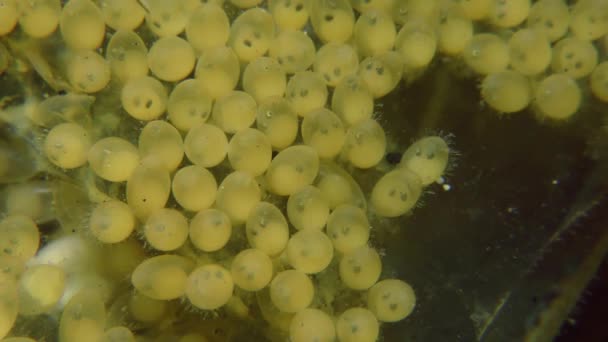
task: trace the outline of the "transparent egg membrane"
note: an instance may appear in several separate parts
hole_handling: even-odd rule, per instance
[[[0,324],[12,315],[17,318],[8,336],[26,336],[39,341],[72,341],[86,331],[113,341],[295,341],[374,341],[461,341],[549,340],[556,335],[608,249],[608,212],[602,209],[608,184],[608,19],[594,14],[593,6],[608,6],[606,0],[584,0],[570,10],[560,0],[476,0],[454,5],[439,1],[268,1],[215,1],[203,12],[198,0],[182,0],[180,9],[162,1],[72,0],[60,17],[59,1],[37,0],[18,7],[23,15],[12,33],[7,21],[0,23],[0,213],[5,241],[0,241]],[[0,0],[0,20],[17,1]],[[216,32],[212,40],[199,39],[202,32]],[[561,27],[570,15],[570,29]],[[194,13],[191,23],[183,10]],[[21,278],[16,286],[8,278]]]

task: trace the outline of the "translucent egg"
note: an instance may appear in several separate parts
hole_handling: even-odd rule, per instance
[[[278,62],[284,72],[289,74],[293,74],[300,71],[304,71],[310,67],[314,61],[316,50],[312,39],[305,33],[301,31],[283,31],[274,39],[269,48],[269,56]]]
[[[528,79],[520,73],[508,70],[497,73],[490,74],[485,77],[481,85],[481,96],[488,105],[495,110],[502,113],[512,113],[520,111],[526,108],[532,100],[532,90]]]
[[[112,182],[122,182],[127,180],[131,175],[139,162],[139,154],[137,148],[132,144],[126,140],[116,137],[108,137],[99,140],[88,150],[88,161],[91,168],[99,177]]]
[[[11,256],[19,258],[21,261],[26,262],[34,256],[38,250],[40,242],[40,235],[37,224],[31,218],[21,215],[10,215],[3,218],[0,222],[0,256]]]
[[[337,336],[340,341],[359,342],[372,342],[377,341],[379,334],[379,325],[377,320],[373,313],[367,309],[355,307],[346,310],[337,318],[336,327]]]
[[[258,106],[256,117],[256,125],[258,129],[266,135],[273,149],[277,150],[281,150],[293,144],[298,134],[299,124],[297,115],[290,102],[282,97],[270,97],[260,102]]]
[[[208,49],[221,47],[225,46],[229,36],[230,30],[230,25],[228,17],[223,8],[215,4],[205,4],[197,8],[191,15],[188,23],[185,28],[186,37],[188,41],[197,52],[200,53]]]
[[[310,22],[315,33],[320,40],[325,43],[331,42],[340,43],[345,43],[351,38],[353,31],[355,22],[353,10],[348,0],[310,0]]]
[[[270,284],[270,295],[272,303],[282,312],[291,313],[296,313],[306,308],[311,304],[314,294],[314,287],[312,282],[308,276],[302,272],[295,270],[286,270],[277,274]]]
[[[73,123],[63,123],[52,128],[49,132],[44,141],[44,152],[47,158],[55,165],[61,168],[68,169],[76,168],[84,165],[87,161],[87,155],[91,146],[91,138],[88,132],[80,125]]]
[[[178,35],[183,31],[187,24],[190,16],[198,2],[196,2],[185,0],[174,0],[170,1],[162,0],[146,0],[146,14],[145,18],[147,26],[154,34],[160,37],[173,37]]]
[[[123,326],[115,326],[105,331],[103,337],[99,342],[135,342],[135,338],[132,332],[127,328]]]
[[[385,155],[386,149],[386,137],[383,128],[373,119],[366,119],[355,124],[348,129],[346,134],[346,138],[342,152],[343,158],[347,160],[355,167],[365,169],[373,167],[379,163]]]
[[[112,35],[106,47],[105,59],[110,63],[112,73],[112,77],[117,79],[121,82],[125,82],[131,79],[136,79],[146,76],[148,72],[147,55],[148,52],[144,42],[138,34],[132,31],[120,30]]]
[[[175,86],[169,96],[167,106],[168,118],[175,127],[182,131],[188,131],[192,128],[206,122],[210,116],[212,105],[212,98],[205,92],[201,81],[197,79],[186,79]]]
[[[187,211],[199,211],[211,207],[215,200],[217,191],[217,183],[215,178],[212,173],[203,167],[198,165],[191,165],[179,169],[173,176],[172,185],[172,194],[178,204]]]
[[[458,1],[458,6],[462,9],[463,13],[468,19],[473,20],[481,20],[487,18],[489,15],[491,6],[494,0],[470,0],[466,1]]]
[[[148,54],[148,64],[152,73],[161,80],[171,82],[175,82],[186,78],[193,70],[195,65],[196,59],[194,51],[191,45],[182,38],[172,36],[157,39],[151,47]]]
[[[565,38],[556,43],[553,49],[553,59],[551,65],[553,71],[557,73],[564,73],[576,79],[578,79],[589,75],[598,63],[598,51],[590,41],[582,40],[572,37]]]
[[[72,49],[96,49],[101,46],[105,35],[105,24],[102,13],[93,1],[89,0],[69,0],[63,7],[59,23],[61,34],[66,45]]]
[[[149,121],[157,118],[164,113],[167,105],[167,91],[160,81],[152,77],[145,76],[145,77],[131,79],[126,82],[121,92],[121,103],[123,108],[129,115],[138,120]]]
[[[10,278],[0,284],[0,338],[4,338],[11,330],[18,316],[18,303],[15,299],[18,295],[17,289],[18,289],[16,280]]]
[[[232,225],[228,216],[223,212],[217,209],[203,209],[196,214],[191,220],[189,228],[189,237],[194,246],[205,252],[210,252],[217,251],[224,247],[230,238],[232,231]]]
[[[20,16],[16,0],[5,0],[2,2],[2,6],[0,6],[0,36],[6,35],[12,31],[16,25]]]
[[[344,204],[335,208],[328,218],[326,230],[329,237],[332,241],[335,249],[342,253],[347,253],[366,244],[369,238],[370,230],[370,225],[366,216],[362,209],[348,204]]]
[[[541,30],[527,29],[521,29],[514,33],[508,42],[510,51],[510,63],[512,68],[516,71],[524,75],[530,76],[542,73],[548,67],[551,62],[552,55],[552,51],[550,43],[545,34]]]
[[[228,47],[219,47],[205,50],[201,55],[196,65],[195,76],[200,83],[205,93],[209,95],[212,99],[217,99],[228,95],[236,86],[239,80],[240,74],[240,66],[238,58],[234,51]]]
[[[314,230],[321,231],[325,226],[329,213],[329,203],[318,188],[309,185],[294,193],[288,198],[287,205],[287,215],[291,224],[298,230]]]
[[[134,292],[128,300],[127,307],[129,311],[130,317],[139,322],[157,322],[165,316],[168,306],[168,301],[153,299],[140,293]],[[182,282],[182,276],[178,281]]]
[[[170,171],[175,171],[182,161],[184,153],[184,148],[182,138],[177,129],[166,121],[158,120],[147,122],[140,134],[138,140],[139,153],[141,158],[145,158],[150,157],[154,158]]]
[[[535,90],[534,104],[542,116],[552,119],[557,120],[567,119],[577,112],[581,104],[582,99],[582,95],[580,87],[572,77],[567,74],[553,74],[543,79],[537,86]]]
[[[232,91],[228,94],[218,99],[213,107],[212,116],[213,122],[226,133],[235,133],[251,126],[255,120],[257,107],[256,101],[254,99],[249,93],[242,91]]]
[[[109,82],[111,77],[111,71],[109,63],[100,55],[96,52],[92,51],[81,50],[70,55],[68,65],[66,71],[66,75],[69,82],[76,91],[87,93],[94,93],[104,89]]]
[[[266,202],[259,202],[251,209],[246,221],[246,235],[250,246],[259,250],[270,256],[276,256],[284,250],[287,244],[289,237],[289,230],[287,221],[279,209],[273,204]]]
[[[26,216],[38,223],[42,223],[50,221],[57,218],[59,208],[57,206],[56,186],[63,183],[50,184],[43,180],[23,182],[8,185],[4,189],[2,199],[4,206],[3,211],[8,215],[21,215]]]
[[[29,1],[17,1],[20,15],[19,18],[19,24],[22,30],[29,36],[35,38],[43,38],[52,34],[56,29],[59,23],[60,18],[62,14],[61,4],[60,0],[33,0]]]
[[[37,315],[48,312],[58,303],[62,296],[64,291],[66,276],[65,271],[58,266],[41,264],[32,266],[26,269],[19,281],[19,292],[18,297],[20,314],[28,316]]]
[[[437,35],[438,35],[437,48],[441,53],[452,56],[456,56],[461,54],[469,43],[473,36],[473,23],[471,19],[466,16],[465,12],[456,8],[446,8],[442,14],[442,19],[439,25]],[[470,3],[475,1],[462,1],[458,4],[466,3]]]
[[[144,20],[145,12],[144,8],[139,4],[137,0],[100,0],[99,4],[105,24],[116,31],[123,30],[134,30],[141,25]]]
[[[440,6],[440,1],[434,0],[395,0],[392,7],[389,11],[391,13],[396,24],[402,26],[413,20],[418,20],[426,22],[434,26],[437,23]]]
[[[179,248],[185,243],[188,237],[188,221],[180,212],[174,209],[162,208],[161,209],[151,212],[147,219],[143,228],[144,235],[149,245],[155,249],[162,251],[171,251]]]
[[[510,61],[510,55],[507,43],[498,36],[491,33],[480,33],[474,35],[469,44],[465,49],[463,53],[464,60],[467,65],[476,72],[480,74],[487,74],[499,72],[507,68]]]
[[[332,95],[331,108],[339,117],[346,126],[350,126],[371,118],[374,107],[374,100],[372,94],[363,79],[356,74],[345,76],[335,88]]]
[[[382,322],[397,322],[409,316],[415,307],[416,299],[414,291],[410,285],[398,279],[387,279],[379,282],[370,289],[368,293],[368,309],[373,312],[377,319]]]
[[[341,204],[350,204],[365,210],[366,208],[366,201],[362,191],[357,182],[352,177],[352,176],[339,166],[327,161],[320,163],[319,171],[319,175],[315,181],[315,185],[320,189],[323,195],[328,201],[330,209],[334,209]]]
[[[295,31],[300,30],[305,26],[309,18],[308,2],[304,0],[298,0],[294,1],[290,0],[268,0],[268,6],[269,10],[273,17],[278,28],[285,31],[290,30]]]
[[[324,80],[320,73],[309,71],[295,73],[288,81],[286,89],[286,97],[290,102],[294,111],[301,117],[303,117],[311,111],[324,107],[327,101],[328,95],[328,90]]]
[[[568,6],[563,0],[539,0],[534,3],[531,8],[527,20],[527,27],[542,31],[551,42],[555,41],[563,37],[568,31],[570,23],[570,14]]]
[[[268,57],[259,57],[250,62],[245,68],[242,78],[242,84],[244,91],[252,95],[256,101],[261,101],[268,97],[283,96],[286,88],[286,75],[281,66],[275,59]]]
[[[360,55],[365,56],[374,56],[392,49],[394,45],[396,37],[396,30],[394,22],[387,12],[375,10],[370,10],[362,14],[357,20],[354,27],[354,41]]]
[[[225,177],[218,189],[215,206],[227,214],[233,225],[239,225],[245,222],[248,218],[253,209],[261,200],[261,191],[258,184],[250,174],[239,171],[234,171]]]
[[[272,161],[266,173],[266,179],[268,183],[269,191],[281,196],[288,196],[302,189],[307,185],[311,184],[317,175],[319,168],[319,157],[317,151],[311,147],[302,145],[293,145],[283,150],[277,154]]]
[[[186,296],[192,305],[200,309],[207,310],[214,310],[219,308],[226,304],[232,296],[234,285],[230,272],[221,266],[216,264],[208,264],[197,268],[189,275],[186,287]]]
[[[608,102],[608,62],[603,62],[598,64],[590,76],[590,86],[592,94],[602,101]]]
[[[333,112],[327,109],[323,108],[308,113],[302,122],[301,129],[301,133],[305,144],[314,148],[318,154],[319,158],[330,159],[338,155],[343,147],[346,135],[344,125],[338,116]]]
[[[135,168],[127,180],[126,191],[126,196],[127,202],[132,209],[137,218],[144,221],[153,213],[165,207],[171,191],[171,182],[169,172],[166,168],[145,160],[144,162]]]
[[[362,81],[364,82],[374,98],[380,98],[390,93],[399,83],[401,79],[403,71],[403,63],[400,53],[393,51],[389,51],[382,54],[364,59],[359,66],[358,74]]]
[[[577,38],[585,40],[595,40],[607,34],[608,34],[608,2],[604,0],[584,0],[576,2],[572,8],[571,13],[570,30]]]
[[[356,72],[359,63],[358,56],[353,47],[347,44],[339,43],[329,43],[326,44],[318,50],[313,67],[314,71],[322,75],[327,85],[331,87],[334,87],[346,76]]]
[[[289,338],[291,342],[310,342],[314,341],[323,342],[328,342],[335,341],[336,333],[334,323],[331,317],[324,312],[317,309],[308,308],[300,311],[295,314],[291,322],[289,332]]]
[[[247,128],[236,133],[231,139],[229,143],[227,156],[231,166],[235,170],[247,172],[254,176],[258,176],[264,173],[270,164],[272,156],[272,147],[268,138],[259,130],[252,128]]]
[[[372,10],[379,11],[383,11],[389,13],[393,10],[397,1],[393,0],[349,0],[353,8],[360,13],[364,13]]]
[[[308,230],[302,230],[293,235],[288,241],[286,250],[288,261],[295,269],[307,274],[314,274],[325,270],[333,258],[333,246],[331,240],[322,232],[318,230],[310,229]]]
[[[100,340],[103,335],[106,319],[106,312],[103,301],[100,295],[94,291],[83,290],[72,297],[63,310],[59,323],[59,333],[58,331],[59,340],[63,342],[76,342],[90,340]]]
[[[356,290],[366,290],[375,284],[379,279],[382,269],[382,265],[380,257],[376,250],[365,245],[352,250],[344,255],[340,261],[339,268],[340,280],[349,288]]]
[[[494,25],[503,28],[507,28],[514,27],[522,23],[528,16],[530,9],[530,0],[492,0],[490,5],[489,16],[489,21]]]
[[[208,168],[215,166],[222,162],[226,157],[228,146],[228,141],[224,132],[219,128],[213,125],[203,123],[190,129],[187,134],[184,140],[184,147],[185,153],[188,158],[193,164],[202,166]]]
[[[134,287],[142,294],[152,299],[159,300],[169,300],[178,298],[184,294],[188,275],[195,265],[189,259],[176,255],[166,254],[150,257],[136,267],[131,276],[131,281]]]
[[[437,48],[437,38],[433,28],[423,21],[417,20],[412,20],[404,25],[398,32],[395,42],[395,50],[401,54],[405,68],[413,70],[426,67],[432,60],[435,55]]]
[[[89,227],[92,234],[102,243],[117,243],[123,241],[129,237],[135,228],[136,219],[130,207],[125,203],[118,200],[110,200],[98,204],[93,210],[89,222]]]
[[[250,62],[257,58],[262,56],[268,52],[271,42],[275,35],[275,26],[272,16],[266,10],[259,8],[253,8],[247,10],[241,14],[233,21],[228,42],[228,46],[232,48],[241,62]]]
[[[404,152],[399,165],[400,168],[406,168],[415,173],[420,177],[423,185],[427,185],[439,179],[443,174],[448,165],[450,149],[445,140],[438,136],[429,136],[420,139],[415,142]]]
[[[231,269],[231,273],[235,284],[240,288],[247,291],[259,291],[269,284],[273,275],[273,265],[269,256],[263,252],[257,249],[245,249],[238,253],[232,262]]]
[[[422,192],[422,182],[419,176],[407,168],[402,168],[391,171],[380,178],[380,179],[373,187],[370,200],[374,211],[378,215],[384,217],[397,217],[405,214],[415,207]]]

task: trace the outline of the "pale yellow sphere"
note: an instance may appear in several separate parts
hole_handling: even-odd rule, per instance
[[[320,40],[325,43],[331,42],[344,43],[348,41],[351,37],[353,32],[355,21],[353,10],[348,0],[340,0],[329,2],[316,0],[310,2],[310,22],[315,33]]]
[[[2,36],[12,32],[18,21],[20,15],[18,10],[17,1],[15,0],[5,0],[2,2],[2,6],[0,6],[0,36]]]
[[[230,25],[228,17],[222,7],[216,4],[208,3],[196,8],[191,15],[185,28],[186,38],[196,51],[200,53],[208,49],[226,46],[230,31]]]
[[[481,87],[481,96],[488,105],[495,110],[502,113],[512,113],[522,111],[528,106],[532,99],[532,89],[529,81],[526,77],[515,71],[506,70],[504,71],[487,75],[482,82]]]
[[[368,293],[368,309],[373,312],[377,319],[382,322],[396,322],[405,318],[411,314],[414,309],[416,301],[416,296],[411,286],[405,282],[397,279],[387,279],[379,282],[370,289]]]
[[[367,309],[356,307],[344,311],[338,318],[336,324],[336,330],[339,341],[350,342],[372,342],[377,341],[379,334],[379,324],[373,313]]]
[[[274,150],[281,150],[292,145],[296,139],[298,134],[299,126],[298,118],[293,106],[288,100],[283,97],[271,97],[260,102],[257,109],[256,120],[256,127],[266,135],[271,145]]]
[[[551,42],[555,41],[563,37],[568,31],[570,23],[570,14],[568,6],[563,0],[539,0],[534,3],[531,8],[527,20],[527,26],[534,29],[542,31]]]
[[[322,108],[308,113],[301,123],[301,132],[304,143],[310,147],[314,148],[320,158],[325,159],[329,159],[333,158],[339,154],[345,142],[346,134],[344,124],[337,114],[327,108]]]
[[[180,169],[174,174],[172,182],[172,192],[173,196],[179,205],[184,209],[190,211],[198,211],[209,208],[215,201],[217,190],[217,182],[214,176],[210,171],[199,165],[190,165]]]
[[[231,91],[226,95],[216,100],[216,101],[213,107],[212,118],[213,123],[227,133],[232,134],[245,129],[251,126],[255,120],[257,109],[257,104],[255,99],[250,93],[243,91]]]
[[[156,120],[147,122],[140,133],[138,140],[138,147],[141,159],[144,159],[148,157],[156,159],[160,164],[172,172],[178,168],[182,161],[184,154],[184,149],[182,136],[174,126],[163,120]]]
[[[328,95],[328,90],[324,80],[321,74],[317,72],[307,71],[297,73],[290,78],[287,84],[286,91],[286,98],[292,105],[293,110],[302,118],[312,111],[324,107],[327,101]]]
[[[397,217],[405,214],[414,208],[422,192],[422,182],[419,176],[415,173],[406,168],[391,171],[380,178],[380,179],[373,187],[370,200],[373,208],[377,215],[385,217]]]
[[[262,175],[266,170],[270,164],[272,156],[272,147],[269,140],[263,132],[253,128],[247,128],[236,133],[231,139],[229,143],[227,156],[231,166],[235,170],[247,172],[254,176]]]
[[[221,266],[216,264],[209,264],[197,268],[189,275],[185,291],[186,296],[192,305],[200,309],[207,310],[214,310],[219,308],[226,304],[232,296],[234,285],[230,272]]]
[[[568,37],[557,42],[553,48],[553,57],[551,65],[552,70],[557,73],[564,73],[576,79],[580,79],[589,75],[598,63],[598,52],[592,42],[572,37]]]
[[[286,270],[277,274],[270,284],[270,295],[272,303],[282,312],[290,313],[294,313],[304,309],[309,306],[312,301],[315,292],[313,284],[309,277],[302,272],[295,270]]]
[[[70,56],[66,72],[68,81],[76,91],[87,93],[94,93],[103,90],[109,82],[111,77],[111,73],[110,64],[99,54],[93,51],[81,50],[74,53]]]
[[[59,340],[63,342],[75,342],[89,340],[89,339],[98,340],[102,338],[105,326],[106,318],[106,312],[104,302],[100,294],[93,290],[88,290],[84,289],[73,296],[66,305],[63,310],[59,323]]]
[[[129,115],[138,120],[147,121],[155,119],[163,114],[167,105],[167,91],[161,82],[152,77],[144,76],[144,77],[129,79],[125,84],[121,92],[121,103],[123,108]]]
[[[179,211],[174,209],[162,208],[151,213],[148,217],[143,228],[143,232],[147,242],[155,249],[162,251],[170,251],[175,250],[182,246],[187,240],[189,231],[187,219]]]
[[[323,229],[327,221],[329,214],[329,203],[321,191],[312,185],[308,185],[289,196],[287,203],[287,215],[291,224],[298,230],[315,230],[319,231]]]
[[[364,82],[374,98],[380,98],[390,93],[399,83],[402,77],[403,71],[403,63],[400,53],[393,51],[389,51],[382,54],[364,59],[361,63],[359,69],[358,74],[363,82]]]
[[[513,34],[508,42],[510,51],[510,61],[511,66],[515,71],[528,76],[540,74],[547,69],[551,62],[552,56],[552,49],[549,41],[543,31],[535,29],[521,29]]]
[[[56,29],[59,24],[59,20],[62,14],[61,1],[59,0],[32,0],[30,1],[18,1],[17,3],[20,15],[19,18],[19,24],[22,30],[29,36],[35,38],[43,38],[52,34]]]
[[[152,73],[161,80],[171,82],[175,82],[186,78],[194,69],[196,59],[194,50],[188,42],[178,37],[170,36],[172,37],[165,37],[155,41],[148,53],[148,64]]]
[[[405,151],[399,164],[399,168],[406,168],[418,175],[423,185],[428,185],[438,180],[444,173],[448,165],[450,153],[450,149],[446,141],[442,138],[438,136],[427,136],[416,141]],[[515,79],[510,82],[524,82],[525,78],[523,80],[516,75],[506,75],[505,78],[511,76],[517,78]],[[515,91],[507,88],[504,95],[511,95]],[[509,85],[510,87],[523,86],[518,83],[514,85]],[[505,79],[499,79],[499,85]],[[517,98],[515,97],[511,100],[515,101]],[[410,186],[415,187],[412,183]]]
[[[311,308],[307,308],[300,311],[295,314],[291,322],[289,332],[289,338],[291,342],[330,342],[335,341],[336,336],[336,332],[333,320],[328,314],[320,310]]]
[[[338,115],[341,120],[347,127],[368,119],[372,116],[374,108],[374,100],[373,95],[364,81],[363,78],[356,74],[352,74],[344,78],[336,86],[332,95],[331,105],[331,109]]]
[[[371,10],[362,13],[356,21],[354,28],[353,38],[359,52],[363,56],[373,56],[390,50],[393,48],[397,34],[395,24],[388,12],[376,10]]]
[[[557,120],[567,119],[576,113],[581,105],[582,95],[580,87],[572,77],[566,74],[560,73],[551,75],[542,80],[536,87],[534,103],[540,114],[544,117]]]
[[[147,55],[148,51],[144,42],[138,34],[132,31],[123,30],[119,30],[112,35],[106,47],[105,58],[110,64],[112,72],[112,77],[122,82],[146,76],[148,72]]]
[[[380,257],[376,250],[365,245],[352,250],[345,254],[340,261],[339,268],[340,280],[349,288],[356,290],[366,290],[375,284],[379,279],[382,269],[382,265]]]
[[[447,55],[456,56],[462,53],[472,38],[474,30],[472,20],[466,16],[465,12],[456,7],[457,8],[448,8],[443,11],[446,11],[440,15],[444,16],[440,23],[438,30],[438,36],[437,47],[440,52]],[[469,3],[473,1],[465,1]],[[464,1],[459,3],[465,3]]]
[[[289,236],[289,232],[288,223],[281,211],[273,204],[266,202],[258,202],[251,210],[247,218],[245,229],[248,242],[251,247],[258,249],[270,256],[276,256],[284,250],[288,242]]]
[[[140,26],[143,23],[145,15],[145,9],[139,4],[138,0],[100,0],[99,4],[105,24],[116,31],[123,30],[134,30]]]
[[[68,169],[76,168],[84,165],[87,161],[87,157],[92,144],[90,134],[80,125],[73,123],[64,123],[56,126],[51,129],[44,141],[44,152],[48,159],[55,165],[61,168]]]
[[[489,14],[489,21],[494,25],[501,28],[507,28],[514,27],[522,23],[528,16],[531,5],[531,0],[511,0],[507,1],[503,0],[492,0],[490,5]]]
[[[273,17],[276,24],[279,29],[286,31],[290,30],[295,31],[301,30],[306,24],[309,18],[309,14],[308,3],[303,0],[288,1],[280,0],[268,0],[268,6],[269,10]]]
[[[232,262],[231,269],[231,273],[235,284],[240,288],[247,291],[259,291],[269,284],[273,275],[273,265],[269,256],[265,253],[257,249],[246,249],[238,253]]]
[[[223,212],[217,209],[204,209],[197,213],[191,220],[189,227],[189,237],[194,246],[205,252],[212,252],[217,251],[223,248],[231,237],[232,231],[232,225],[228,216]]]
[[[262,194],[258,184],[251,174],[240,171],[234,171],[225,177],[220,184],[216,198],[215,206],[227,214],[233,224],[238,225],[244,223],[248,218],[254,207],[260,202]]]
[[[116,200],[110,200],[99,204],[94,208],[89,220],[89,224],[91,232],[98,240],[104,243],[118,243],[128,238],[134,230],[136,221],[135,217],[131,209],[126,203]]]
[[[594,96],[600,100],[604,102],[608,102],[608,62],[602,62],[596,66],[589,79],[591,91]]]
[[[59,23],[61,34],[66,45],[72,49],[87,49],[92,50],[101,46],[105,35],[105,24],[102,13],[95,3],[90,0],[69,0],[63,7]]]
[[[403,59],[405,68],[409,70],[414,70],[426,67],[432,60],[435,55],[437,48],[437,37],[433,28],[428,25],[424,20],[413,20],[408,22],[400,29],[395,42],[395,51],[399,52]]]
[[[343,157],[347,160],[354,166],[358,168],[365,169],[371,168],[375,166],[381,161],[385,154],[386,150],[386,137],[383,129],[378,122],[370,118],[359,122],[348,129],[344,146],[342,153]]]
[[[177,84],[170,94],[167,105],[168,118],[175,127],[182,131],[188,131],[192,128],[207,121],[211,114],[212,104],[212,98],[206,93],[200,80],[196,79],[186,79]]]
[[[178,298],[184,294],[187,280],[188,274],[193,268],[193,264],[189,259],[176,255],[166,254],[148,258],[136,267],[131,276],[131,281],[134,287],[144,295],[152,299],[161,300],[169,300]]]
[[[123,326],[115,326],[105,331],[103,337],[100,342],[135,342],[135,338],[132,332],[127,328]]]
[[[48,312],[57,304],[63,295],[66,283],[66,275],[63,268],[53,265],[40,264],[32,266],[26,269],[19,281],[19,310],[20,314],[28,316],[37,315]]]
[[[91,168],[99,177],[112,182],[122,182],[127,180],[131,175],[139,162],[139,154],[137,148],[132,144],[126,140],[116,137],[108,137],[99,140],[88,150],[88,161]]]
[[[246,66],[242,76],[242,84],[244,91],[250,94],[258,102],[270,97],[283,96],[286,88],[286,74],[281,64],[274,58],[261,56],[253,60]]]
[[[271,44],[272,40],[275,36],[275,26],[273,18],[270,13],[261,8],[251,8],[240,14],[232,23],[231,29],[228,41],[228,46],[232,48],[241,62],[246,63],[250,62],[267,53]]]
[[[286,250],[289,263],[297,270],[307,274],[314,274],[325,270],[332,260],[334,252],[332,242],[324,233],[318,230],[302,230],[293,235],[288,241]]]
[[[301,31],[288,31],[290,30],[279,33],[278,35],[273,41],[269,49],[269,56],[277,61],[285,73],[292,74],[297,72],[304,71],[312,65],[314,61],[316,50],[312,39],[305,33]]]
[[[189,160],[193,163],[207,168],[215,166],[221,163],[226,157],[228,146],[228,141],[224,132],[216,126],[207,123],[203,123],[190,129],[187,134],[184,140],[184,147],[185,153]]]
[[[152,160],[144,160],[141,164],[137,166],[127,180],[126,191],[127,202],[132,209],[137,218],[144,221],[153,213],[165,207],[171,191],[171,183],[169,171]]]
[[[313,70],[321,75],[328,86],[334,87],[346,76],[356,72],[359,62],[358,56],[354,48],[348,44],[332,42],[324,45],[317,51],[316,57],[313,66]]]
[[[240,66],[238,57],[232,49],[228,47],[209,48],[203,52],[198,60],[195,71],[195,78],[200,81],[203,91],[213,99],[217,99],[228,95],[236,86],[239,80],[240,74]]]
[[[281,196],[288,196],[300,190],[307,185],[311,184],[316,177],[319,169],[319,156],[315,149],[309,146],[301,145],[293,145],[281,151],[273,158],[265,176],[270,191]]]
[[[370,224],[364,211],[357,207],[348,204],[344,204],[335,208],[328,218],[326,230],[329,237],[333,243],[335,249],[342,253],[348,253],[366,244],[370,235]]]

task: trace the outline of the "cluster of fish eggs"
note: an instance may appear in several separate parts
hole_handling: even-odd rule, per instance
[[[518,112],[532,105],[541,117],[559,120],[571,117],[581,105],[583,79],[597,99],[608,102],[608,62],[600,62],[599,48],[608,33],[608,0],[582,0],[569,7],[563,0],[367,0],[238,0],[224,1],[102,0],[0,0],[0,37],[20,36],[34,41],[59,40],[62,66],[55,77],[36,69],[52,88],[66,91],[36,100],[22,112],[32,127],[45,133],[38,148],[55,173],[74,174],[76,169],[90,172],[95,180],[84,185],[93,207],[77,237],[64,230],[40,249],[41,195],[26,185],[8,192],[0,228],[0,317],[0,337],[8,336],[18,316],[57,315],[60,341],[134,341],[143,337],[110,319],[110,290],[126,276],[132,289],[125,301],[131,320],[157,323],[165,314],[166,303],[178,299],[201,311],[226,310],[245,317],[255,304],[266,321],[291,341],[377,341],[381,324],[406,319],[415,307],[415,291],[404,280],[382,278],[381,256],[370,237],[370,220],[401,217],[414,209],[424,188],[441,179],[448,165],[450,148],[441,136],[422,137],[405,150],[397,166],[385,173],[366,196],[348,170],[377,168],[387,153],[387,135],[374,116],[374,104],[397,87],[402,80],[410,81],[424,72],[438,53],[462,62],[470,71],[483,77],[480,95],[489,106],[502,113]],[[318,279],[336,272],[343,290],[359,293],[366,299],[363,305],[337,310],[319,304],[318,294],[328,291]],[[127,117],[142,126],[136,137],[109,133],[89,109],[104,99],[118,103],[107,118]],[[0,151],[0,176],[13,172],[10,151]],[[0,74],[11,66],[11,49],[0,43]],[[205,336],[183,331],[182,341],[205,340]],[[100,242],[114,251],[108,255],[96,255]],[[9,336],[6,341],[30,341]],[[79,277],[84,270],[95,277]]]

